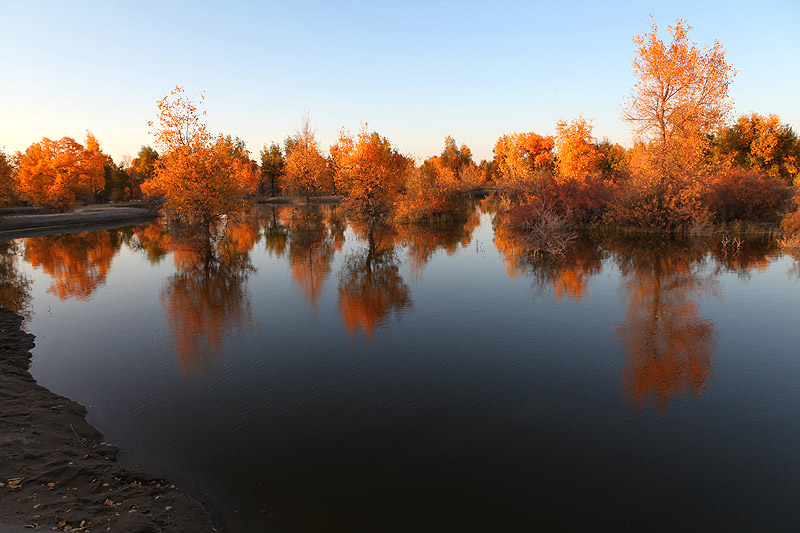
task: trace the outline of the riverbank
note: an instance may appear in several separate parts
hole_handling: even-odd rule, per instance
[[[82,207],[66,213],[49,213],[19,214],[14,212],[0,215],[0,239],[8,239],[52,233],[60,233],[90,229],[100,229],[132,225],[157,218],[159,214],[145,207],[129,204],[124,205],[95,205]]]
[[[97,531],[148,532],[173,531],[216,531],[211,516],[200,503],[167,481],[138,470],[126,467],[116,461],[119,449],[104,442],[102,434],[85,420],[86,411],[84,407],[37,384],[29,372],[34,336],[21,330],[22,318],[9,310],[0,308],[0,524],[44,530],[92,532]]]

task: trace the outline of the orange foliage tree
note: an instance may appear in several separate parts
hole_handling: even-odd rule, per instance
[[[483,180],[483,174],[473,162],[470,149],[463,143],[459,149],[452,137],[445,137],[445,146],[441,154],[426,159],[419,168],[409,167],[404,193],[397,202],[396,217],[399,222],[418,222],[436,220],[463,220],[467,215],[458,197],[462,191],[479,185]]]
[[[335,179],[338,189],[344,193],[342,204],[348,212],[357,218],[367,220],[373,225],[387,219],[393,207],[394,202],[405,184],[407,172],[412,163],[392,147],[388,139],[375,132],[369,133],[364,129],[355,137],[342,129],[338,142],[331,149],[332,158],[335,162],[336,170]]]
[[[195,102],[185,95],[182,87],[177,87],[158,103],[159,114],[156,122],[149,123],[155,128],[156,147],[161,151],[161,156],[155,164],[154,177],[142,185],[142,192],[151,197],[163,197],[167,208],[181,218],[199,222],[206,228],[215,221],[242,211],[242,197],[254,191],[258,179],[243,142],[228,136],[212,136],[200,119],[201,115]]]
[[[725,60],[725,50],[717,40],[711,47],[700,49],[686,38],[691,27],[680,19],[668,29],[673,40],[665,44],[659,37],[657,25],[652,21],[650,33],[634,36],[637,51],[632,64],[637,83],[623,106],[622,118],[631,124],[640,143],[632,157],[631,180],[613,215],[621,222],[666,226],[689,223],[705,217],[700,202],[699,196],[706,178],[713,169],[707,164],[711,135],[721,127],[733,106],[727,92],[736,73]]]
[[[532,194],[539,183],[542,175],[552,168],[554,161],[554,139],[550,136],[543,136],[530,132],[503,135],[498,140],[493,150],[498,173],[497,184],[509,194],[513,196]]]
[[[288,140],[283,173],[282,187],[290,193],[306,197],[307,204],[312,196],[318,196],[326,192],[330,192],[331,186],[331,175],[328,163],[321,153],[313,131],[310,124],[310,118],[306,116],[296,136]]]
[[[587,222],[599,219],[605,210],[608,198],[611,194],[610,183],[605,180],[615,172],[610,167],[607,174],[603,170],[604,166],[611,167],[615,162],[609,158],[620,155],[617,148],[607,143],[601,148],[591,134],[592,128],[591,122],[580,117],[570,122],[562,120],[557,123],[555,142],[557,153],[557,172],[552,183],[552,190],[548,191],[551,203],[559,205],[564,212],[568,212],[577,220]]]
[[[472,152],[466,144],[463,144],[458,148],[454,139],[450,136],[445,137],[445,147],[439,157],[439,167],[449,169],[460,188],[467,188],[479,186],[483,180],[483,175],[474,162],[472,158]]]
[[[760,171],[789,185],[793,183],[800,185],[800,145],[800,140],[790,126],[782,123],[777,115],[773,114],[766,116],[752,113],[740,116],[734,124],[721,130],[715,140],[717,149],[720,153],[730,156],[736,165]]]
[[[602,155],[595,144],[595,139],[591,136],[592,126],[591,122],[581,117],[570,122],[563,120],[557,121],[556,128],[555,147],[557,152],[559,176],[563,179],[583,181],[598,170]]]
[[[659,37],[657,25],[652,20],[650,33],[635,36],[633,40],[638,49],[633,61],[634,74],[638,79],[631,96],[626,100],[623,110],[623,118],[632,124],[636,133],[643,137],[657,141],[663,149],[668,149],[670,141],[694,131],[710,133],[721,127],[732,108],[732,103],[727,93],[735,73],[726,61],[724,48],[717,40],[712,47],[701,50],[693,43],[688,43],[687,34],[692,27],[680,19],[668,29],[673,41],[666,45]]]
[[[100,151],[99,144],[91,133],[87,132],[87,148],[68,136],[56,141],[45,138],[40,142],[31,145],[23,152],[17,152],[19,168],[17,175],[21,197],[36,206],[48,205],[61,209],[67,209],[75,206],[78,199],[93,200],[97,193],[104,188],[104,165],[108,157]]]

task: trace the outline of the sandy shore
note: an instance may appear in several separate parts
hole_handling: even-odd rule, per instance
[[[80,208],[67,213],[41,214],[8,214],[0,216],[0,239],[7,239],[51,233],[61,233],[89,229],[97,229],[137,224],[158,217],[158,214],[144,207],[119,206],[111,205],[94,205]]]
[[[22,317],[0,307],[0,531],[18,531],[22,528],[63,531],[164,532],[193,532],[216,531],[210,515],[201,504],[165,480],[116,463],[118,448],[103,442],[102,434],[85,421],[86,410],[80,405],[39,386],[28,371],[35,337],[21,330]]]

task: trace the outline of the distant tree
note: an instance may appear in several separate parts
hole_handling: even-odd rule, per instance
[[[604,139],[596,145],[600,154],[599,168],[602,174],[605,179],[618,180],[623,176],[626,168],[627,152],[624,147],[616,143],[611,143],[608,139]]]
[[[100,194],[104,191],[106,180],[106,167],[115,166],[111,157],[101,151],[99,142],[93,134],[87,131],[84,151],[80,160],[83,173],[88,176],[102,177],[102,179],[89,179],[87,182],[91,190],[91,195],[95,202],[101,200]]]
[[[735,123],[722,129],[715,139],[715,147],[721,154],[730,156],[737,166],[759,170],[790,185],[800,177],[800,140],[789,124],[781,124],[780,118],[773,114],[766,116],[752,113],[739,117]]]
[[[543,136],[530,132],[503,135],[498,140],[494,148],[495,157],[494,161],[497,168],[496,183],[504,190],[507,197],[515,197],[529,195],[540,185],[542,176],[552,170],[554,162],[554,139],[550,136]]]
[[[493,182],[497,179],[498,171],[496,163],[494,159],[490,160],[492,161],[482,160],[478,166],[479,170],[481,171],[482,181],[487,182]]]
[[[260,154],[261,158],[261,180],[259,186],[259,191],[261,195],[266,194],[268,186],[270,196],[275,196],[280,189],[279,179],[284,171],[285,163],[284,157],[279,144],[272,142],[268,148],[265,144]]]
[[[122,165],[116,165],[109,157],[109,161],[104,166],[104,189],[101,198],[104,201],[114,201],[131,199],[133,194],[131,178]]]
[[[135,159],[133,159],[128,171],[135,197],[141,194],[140,188],[143,183],[151,179],[155,174],[155,165],[159,158],[158,152],[150,146],[142,146],[139,151]]]
[[[159,114],[156,122],[151,124],[155,129],[156,145],[162,154],[156,163],[154,177],[142,185],[142,191],[150,197],[163,196],[166,206],[180,218],[198,222],[206,231],[210,231],[210,224],[217,220],[240,212],[243,207],[242,198],[254,189],[254,177],[248,153],[242,140],[222,135],[212,136],[203,122],[196,103],[186,95],[181,87],[177,87],[158,103]]]
[[[18,187],[17,178],[17,170],[14,160],[0,149],[0,206],[8,206],[16,203],[18,196],[17,191]]]
[[[598,170],[602,155],[595,144],[595,140],[591,135],[592,126],[590,121],[580,117],[570,122],[561,120],[556,123],[556,130],[555,145],[558,156],[557,165],[561,179],[583,181]]]
[[[284,186],[289,192],[305,197],[308,204],[311,196],[319,196],[329,189],[331,180],[327,161],[321,154],[310,123],[310,118],[306,116],[297,134],[290,143],[287,138],[287,150],[284,171]]]
[[[20,193],[22,198],[37,206],[48,205],[61,209],[66,209],[75,206],[78,199],[93,201],[104,185],[104,173],[103,166],[106,156],[99,150],[99,146],[92,133],[87,133],[87,141],[88,149],[68,136],[56,141],[45,138],[40,142],[32,144],[24,153],[18,152],[19,169],[18,174]]]
[[[495,155],[495,162],[502,177],[507,179],[529,173],[534,170],[550,167],[554,161],[554,139],[550,136],[543,136],[530,132],[504,135],[498,140],[493,151]]]
[[[472,155],[471,150],[464,144],[462,144],[460,150],[457,146],[454,139],[448,135],[445,139],[445,147],[441,154],[442,164],[453,172],[455,176],[459,176],[463,167],[473,164]]]
[[[406,174],[412,163],[394,148],[386,137],[382,137],[376,132],[369,132],[363,130],[355,137],[342,130],[338,143],[331,150],[337,165],[337,172],[334,178],[340,191],[344,193],[343,206],[352,214],[358,218],[368,220],[371,227],[376,223],[388,218],[395,200],[400,193],[405,183]]]

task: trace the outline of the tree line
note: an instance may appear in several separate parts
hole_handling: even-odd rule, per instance
[[[442,153],[418,162],[398,151],[387,138],[365,126],[355,133],[342,129],[336,142],[326,151],[320,147],[307,116],[295,134],[263,147],[256,162],[242,140],[228,135],[211,134],[203,122],[202,99],[190,98],[179,86],[158,103],[158,117],[150,123],[156,142],[117,164],[103,152],[94,136],[89,132],[83,145],[68,137],[55,141],[46,138],[11,156],[0,152],[0,201],[66,209],[77,204],[145,198],[179,216],[206,225],[243,211],[246,197],[288,195],[304,197],[338,196],[351,216],[369,221],[370,225],[390,220],[409,222],[458,217],[461,200],[469,190],[488,186],[497,191],[512,225],[534,224],[544,213],[573,223],[676,228],[695,227],[735,220],[777,222],[783,215],[788,230],[800,230],[800,215],[795,198],[800,181],[800,141],[796,133],[776,115],[744,114],[731,122],[732,103],[728,93],[736,73],[728,63],[721,43],[702,48],[688,40],[689,24],[679,19],[669,30],[670,39],[663,41],[653,21],[649,32],[634,37],[633,71],[638,82],[623,103],[622,117],[633,129],[635,141],[631,148],[592,137],[592,121],[583,117],[557,121],[554,136],[528,132],[503,134],[494,146],[492,161],[474,162],[470,149],[447,136]]]

